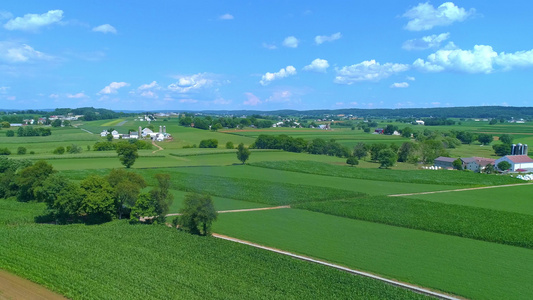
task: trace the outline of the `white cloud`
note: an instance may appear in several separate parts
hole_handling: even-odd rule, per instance
[[[22,17],[18,17],[14,19],[10,19],[3,27],[8,30],[13,30],[34,31],[43,26],[44,26],[59,22],[63,17],[63,10],[51,10],[46,13],[40,14],[27,14]]]
[[[437,35],[425,36],[419,39],[412,39],[407,41],[403,43],[402,48],[406,50],[423,50],[431,48],[438,48],[442,42],[448,39],[450,34],[448,33],[444,33]]]
[[[262,46],[267,49],[272,50],[278,49],[276,48],[278,47],[274,44],[263,43]]]
[[[405,88],[409,87],[409,83],[405,82],[402,82],[398,83],[394,83],[389,87],[392,88]]]
[[[409,65],[393,63],[386,63],[382,65],[374,60],[364,61],[360,63],[349,66],[346,66],[340,69],[336,68],[337,75],[334,81],[335,83],[344,84],[353,84],[354,82],[367,81],[378,81],[394,74],[406,71],[409,69]]]
[[[0,20],[7,19],[11,19],[13,16],[10,12],[4,11],[0,11]]]
[[[0,41],[0,61],[4,61],[10,63],[20,63],[31,62],[41,60],[51,60],[52,57],[41,52],[36,50],[30,46],[26,44],[19,44],[15,42],[5,41]]]
[[[111,25],[109,24],[104,24],[93,28],[92,31],[97,32],[106,33],[104,34],[110,33],[117,34],[117,30]]]
[[[130,85],[129,83],[123,82],[112,82],[112,83],[102,89],[98,94],[116,94],[120,88],[125,87]]]
[[[411,81],[415,81],[416,79],[416,78],[411,76],[407,76],[406,79],[406,80]]]
[[[445,2],[436,8],[427,2],[425,3],[420,3],[406,12],[403,16],[410,20],[404,28],[411,31],[416,31],[429,30],[436,26],[445,26],[450,25],[455,22],[462,22],[475,13],[475,9],[466,10],[457,6],[452,2]]]
[[[325,42],[331,42],[340,39],[342,36],[340,32],[338,32],[328,36],[319,35],[315,37],[315,42],[318,46],[319,45]]]
[[[57,94],[51,94],[50,93],[49,98],[55,99],[59,98],[59,95]]]
[[[275,91],[270,97],[265,100],[265,102],[272,102],[276,103],[285,102],[291,102],[292,98],[293,95],[291,91],[286,90],[282,90],[280,91]]]
[[[260,84],[264,86],[268,85],[271,81],[278,79],[287,77],[293,75],[297,73],[295,68],[290,65],[285,68],[280,69],[280,71],[273,73],[268,72],[262,76],[262,79],[260,80]]]
[[[82,98],[87,98],[88,96],[83,93],[85,92],[79,92],[81,93],[71,94],[66,94],[66,97],[69,98],[79,99]]]
[[[233,20],[234,18],[234,16],[228,13],[225,14],[220,16],[219,15],[219,20]]]
[[[447,50],[443,49],[439,50],[434,53],[429,55],[426,60],[418,58],[412,65],[421,70],[430,72],[455,71],[469,73],[491,73],[498,70],[502,70],[507,71],[516,68],[533,66],[533,50],[514,52],[516,53],[495,52],[491,46],[485,45],[475,45],[473,50],[465,50],[459,49]]]
[[[144,84],[138,87],[138,90],[145,90],[155,88],[159,88],[159,86],[156,81],[154,81],[149,84]]]
[[[187,103],[191,104],[199,102],[197,101],[199,100],[191,99],[182,99],[178,101],[181,103]]]
[[[168,88],[169,90],[180,93],[185,93],[194,91],[198,90],[202,88],[209,87],[217,82],[211,74],[205,73],[199,73],[194,75],[186,76],[176,76],[178,81],[169,85]]]
[[[255,106],[262,103],[262,102],[258,97],[251,93],[248,92],[244,95],[249,99],[243,102],[244,105]]]
[[[326,72],[326,71],[329,66],[329,64],[327,60],[317,58],[311,62],[311,64],[304,67],[303,70],[309,71],[320,72]]]
[[[293,48],[297,48],[299,43],[299,41],[296,37],[292,36],[288,36],[290,37],[285,38],[283,42],[283,45],[286,47]]]
[[[142,97],[156,99],[158,98],[158,95],[152,91],[148,90],[144,90],[140,95]]]

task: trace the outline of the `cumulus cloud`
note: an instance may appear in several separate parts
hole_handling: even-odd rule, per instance
[[[34,31],[40,28],[40,27],[49,25],[55,23],[59,22],[63,17],[63,10],[51,10],[46,13],[40,14],[27,14],[22,17],[18,17],[10,20],[4,25],[4,28],[8,30],[13,30]]]
[[[142,97],[154,99],[157,99],[158,97],[158,95],[154,92],[150,90],[145,90],[141,92],[140,95]]]
[[[290,37],[285,38],[282,44],[283,44],[283,46],[291,48],[297,48],[299,43],[299,41],[296,37],[292,36],[288,36]]]
[[[233,20],[234,18],[234,16],[228,13],[225,14],[220,16],[219,15],[219,20]]]
[[[337,75],[334,81],[336,83],[349,85],[361,81],[378,81],[394,74],[406,71],[409,69],[409,65],[394,63],[389,63],[381,64],[373,60],[360,62],[361,63],[343,67],[340,69],[336,68]]]
[[[10,12],[4,11],[0,11],[0,20],[7,19],[11,19],[13,16]]]
[[[92,31],[97,32],[106,33],[104,34],[110,33],[117,34],[117,30],[111,25],[109,24],[104,24],[93,28]]]
[[[278,47],[274,44],[263,43],[262,46],[267,49],[272,50],[278,49],[276,48]]]
[[[452,2],[445,2],[436,8],[427,2],[425,3],[421,3],[407,11],[403,16],[410,19],[405,27],[405,29],[412,31],[416,31],[429,30],[436,26],[445,26],[450,25],[455,22],[462,22],[475,13],[475,9],[466,10],[465,8],[461,8],[457,6]]]
[[[403,43],[402,48],[406,50],[423,50],[431,48],[438,48],[442,42],[448,39],[450,34],[448,33],[441,33],[443,34],[435,35],[425,36],[419,39],[412,39],[407,41]]]
[[[83,92],[79,92],[81,93],[71,94],[66,94],[66,97],[69,98],[78,99],[85,98],[89,97]]]
[[[255,106],[262,103],[262,102],[258,97],[253,94],[249,92],[248,92],[244,94],[247,98],[247,100],[243,102],[244,105]]]
[[[129,83],[123,82],[112,82],[112,83],[102,89],[98,94],[116,94],[120,88],[125,87],[130,85]]]
[[[415,81],[416,79],[416,78],[411,76],[407,76],[406,79],[406,80],[411,81]]]
[[[424,71],[431,72],[454,71],[469,73],[491,73],[497,70],[502,70],[507,71],[516,68],[533,66],[533,49],[528,51],[520,51],[513,53],[507,53],[503,52],[499,53],[495,52],[491,46],[485,45],[475,45],[473,50],[454,49],[450,50],[444,49],[439,50],[429,55],[426,60],[418,58],[413,64],[414,67]]]
[[[52,56],[47,55],[41,52],[36,50],[30,46],[26,44],[20,44],[15,42],[5,41],[0,41],[0,60],[9,63],[27,63],[42,60],[51,60]]]
[[[389,87],[392,88],[405,88],[409,87],[409,83],[405,82],[402,82],[398,83],[394,83]]]
[[[331,42],[340,39],[342,36],[340,32],[338,32],[329,36],[321,35],[316,36],[315,38],[315,42],[318,46],[319,45],[325,42]]]
[[[303,70],[309,71],[320,72],[326,72],[326,71],[329,66],[329,64],[327,60],[317,58],[311,62],[311,64],[304,67]]]
[[[192,75],[188,76],[184,76],[180,75],[175,77],[179,80],[178,81],[169,85],[168,89],[175,92],[182,93],[192,92],[198,90],[202,88],[209,87],[217,82],[211,74],[205,73],[199,73]]]
[[[149,84],[144,84],[138,87],[138,90],[144,90],[156,88],[159,88],[159,86],[156,81],[154,81]]]
[[[297,73],[295,68],[290,65],[285,68],[280,69],[280,71],[273,73],[268,72],[262,76],[262,79],[260,80],[260,84],[264,86],[268,85],[271,81],[287,77],[293,75]]]

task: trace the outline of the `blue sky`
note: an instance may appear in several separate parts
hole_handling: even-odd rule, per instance
[[[532,24],[533,2],[512,0],[503,2],[483,1],[428,2],[410,1],[169,1],[19,1],[3,0],[0,6],[0,109],[31,109],[92,106],[112,109],[173,110],[222,110],[241,109],[264,110],[287,109],[391,108],[492,105],[530,106],[533,93],[533,35]]]

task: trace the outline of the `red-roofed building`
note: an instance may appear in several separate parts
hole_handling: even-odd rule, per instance
[[[510,170],[514,172],[518,169],[522,169],[531,170],[533,171],[533,159],[526,155],[507,155],[505,156],[500,158],[495,161],[495,163],[496,167],[499,163],[503,161],[507,161],[511,166]],[[504,171],[506,170],[501,170]]]

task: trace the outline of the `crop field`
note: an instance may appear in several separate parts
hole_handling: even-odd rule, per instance
[[[428,232],[344,218],[296,209],[286,209],[244,213],[221,214],[213,229],[218,233],[327,260],[351,267],[385,275],[389,277],[475,299],[530,299],[533,295],[528,283],[533,279],[533,250]]]

